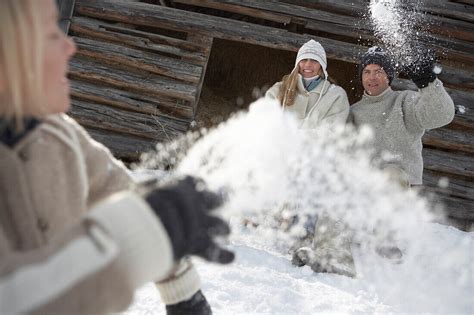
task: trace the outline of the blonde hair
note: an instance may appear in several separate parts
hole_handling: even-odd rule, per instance
[[[41,15],[37,12],[41,10],[42,1],[34,0],[2,0],[0,12],[0,115],[9,120],[15,120],[20,129],[22,119],[25,115],[34,116],[40,116],[42,111],[42,71],[43,47]]]
[[[280,103],[283,107],[288,106],[292,106],[294,103],[297,91],[298,77],[299,71],[299,67],[297,64],[290,74],[286,75],[282,78],[282,83],[278,94],[278,98]],[[320,77],[324,79],[325,75],[321,67],[318,73]]]

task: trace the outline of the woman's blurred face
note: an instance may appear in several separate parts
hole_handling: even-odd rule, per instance
[[[42,83],[46,104],[44,104],[45,114],[53,114],[65,112],[70,108],[70,89],[69,80],[67,79],[68,65],[69,60],[76,51],[76,47],[72,39],[68,38],[59,27],[58,22],[58,15],[55,0],[40,0],[45,3],[41,7],[41,18],[44,47],[43,56],[43,78]]]
[[[320,69],[321,71],[321,66],[319,62],[315,60],[311,59],[302,59],[298,64],[299,69],[299,73],[305,78],[310,78],[319,75]]]

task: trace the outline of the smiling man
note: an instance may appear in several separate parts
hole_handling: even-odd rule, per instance
[[[384,163],[395,177],[405,185],[421,185],[423,169],[422,150],[422,137],[425,130],[441,127],[451,122],[454,116],[454,103],[433,71],[434,67],[435,57],[433,53],[425,48],[421,48],[415,55],[411,64],[405,67],[405,71],[418,87],[418,91],[394,91],[389,87],[395,75],[395,69],[393,59],[379,47],[372,47],[361,58],[359,71],[364,90],[364,94],[361,100],[351,106],[349,119],[357,126],[368,125],[374,130],[374,146],[379,155],[389,157]]]
[[[426,129],[438,128],[451,122],[454,116],[454,104],[433,71],[435,58],[431,52],[422,47],[405,70],[419,89],[418,91],[394,91],[389,87],[395,75],[395,69],[393,59],[379,47],[372,47],[362,56],[359,67],[360,78],[364,89],[364,95],[360,101],[351,106],[349,120],[356,126],[369,125],[374,132],[373,145],[379,157],[384,159],[381,166],[391,178],[405,187],[422,184],[423,163],[422,156],[422,137]],[[310,266],[314,271],[340,274],[352,277],[357,276],[351,250],[352,240],[352,230],[341,220],[323,215],[318,220],[315,228],[314,251],[307,248],[301,248],[296,254],[295,264],[303,264],[311,260]],[[379,244],[376,249],[379,255],[397,261],[401,260],[403,253],[388,239],[388,244]]]

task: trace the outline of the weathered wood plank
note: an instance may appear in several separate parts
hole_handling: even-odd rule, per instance
[[[93,84],[81,81],[73,80],[71,86],[71,95],[76,99],[107,105],[130,111],[140,112],[145,114],[170,116],[183,119],[183,121],[191,121],[193,117],[193,111],[192,107],[188,102],[163,96],[157,97],[150,97],[141,93],[136,93],[110,87]]]
[[[109,0],[78,0],[76,11],[83,15],[139,25],[144,25],[152,27],[160,27],[189,32],[198,31],[212,37],[245,42],[268,47],[293,51],[297,51],[302,44],[311,38],[320,42],[324,47],[329,58],[351,62],[358,62],[358,57],[367,49],[358,45],[336,40],[314,36],[291,33],[287,31],[269,27],[191,12],[186,12],[186,19],[182,19],[183,11],[156,5],[152,5],[144,3],[136,3],[116,2]],[[474,86],[474,74],[467,72],[463,72],[451,67],[444,66],[444,70],[440,77],[446,82],[454,85],[460,84],[464,87]]]
[[[453,100],[456,105],[460,105],[465,107],[474,109],[474,91],[464,91],[460,89],[456,89],[445,87],[446,90]],[[395,78],[392,82],[391,86],[395,90],[407,90],[418,91],[418,89],[414,83],[411,80],[399,78]]]
[[[465,89],[474,89],[474,72],[467,70],[454,68],[449,66],[443,65],[443,70],[439,77],[447,86],[455,87],[459,87]]]
[[[87,130],[90,135],[97,141],[103,144],[110,149],[114,156],[117,158],[129,161],[138,161],[142,153],[152,151],[154,148],[157,141],[139,137],[135,137],[130,135],[117,133],[89,127]]]
[[[474,160],[473,156],[471,156],[457,152],[446,152],[425,148],[424,147],[423,152],[424,168],[432,171],[450,174],[454,176],[458,176],[462,178],[470,179],[470,180],[474,179]]]
[[[122,26],[117,26],[106,22],[94,19],[77,16],[73,18],[70,30],[73,35],[80,37],[87,37],[104,40],[114,43],[118,43],[130,47],[153,52],[183,57],[195,64],[202,64],[205,60],[207,53],[208,55],[207,47],[203,47],[198,43],[191,43],[184,40],[157,34],[155,34],[127,28]]]
[[[284,24],[289,24],[292,18],[282,14],[265,12],[258,7],[247,6],[247,1],[237,1],[221,0],[217,1],[211,0],[173,0],[174,3],[179,3],[183,4],[215,9],[221,10],[226,12],[237,13],[258,18],[279,23]],[[281,5],[277,2],[274,2],[273,5]],[[253,1],[257,4],[259,2]]]
[[[346,36],[366,41],[376,42],[378,41],[373,34],[373,28],[368,17],[368,2],[351,2],[350,6],[343,4],[334,4],[337,6],[348,8],[351,16],[343,16],[324,11],[331,11],[330,7],[333,1],[317,1],[319,4],[311,4],[299,2],[288,1],[288,6],[293,6],[295,9],[287,10],[280,10],[272,4],[267,4],[267,10],[276,10],[276,12],[288,12],[292,15],[301,17],[306,21],[305,28],[325,32],[332,34]],[[474,48],[471,42],[456,39],[452,36],[443,32],[440,34],[430,31],[425,34],[426,39],[420,37],[419,40],[429,46],[437,49],[439,53],[445,53],[448,48],[449,59],[455,61],[470,64],[474,63],[474,58],[472,52]],[[265,5],[258,2],[260,6],[264,7]],[[416,9],[421,10],[419,4]],[[302,9],[306,6],[311,9]],[[234,2],[241,2],[237,0],[231,0]],[[319,12],[314,15],[313,12]]]
[[[186,18],[182,19],[183,11],[161,6],[138,3],[115,2],[110,0],[77,0],[76,12],[82,15],[138,25],[166,28],[174,30],[189,32],[199,32],[211,37],[250,43],[272,48],[297,51],[302,44],[312,38],[321,42],[330,58],[346,61],[353,62],[356,55],[360,55],[365,49],[359,46],[339,41],[313,36],[296,34],[284,30],[211,16],[186,11]]]
[[[169,77],[179,81],[184,81],[196,84],[201,77],[202,67],[191,64],[185,61],[157,54],[142,51],[126,47],[122,45],[115,44],[84,38],[75,37],[74,39],[78,48],[77,55],[82,56],[89,57],[110,65],[119,64],[126,65],[130,67]]]
[[[474,154],[474,132],[469,130],[464,130],[462,131],[449,129],[445,127],[427,131],[423,137],[423,144],[434,147],[447,150],[457,151]],[[472,161],[474,164],[474,155]]]
[[[194,102],[196,94],[196,87],[193,85],[181,83],[152,74],[146,71],[139,73],[120,69],[88,60],[73,58],[70,63],[70,76],[74,79],[84,80],[101,84],[106,84],[121,89],[145,93],[149,95],[162,95]]]
[[[353,1],[327,0],[279,0],[282,2],[286,3],[300,6],[312,9],[316,9],[335,13],[339,14],[343,14],[348,16],[363,17],[364,15],[367,2],[364,3],[360,1]]]
[[[372,27],[367,19],[357,17],[343,16],[329,12],[324,11],[324,7],[319,10],[307,9],[297,5],[275,1],[230,0],[179,0],[174,3],[179,3],[217,9],[228,12],[239,13],[245,15],[264,19],[261,12],[267,13],[274,12],[282,20],[274,19],[267,19],[287,24],[281,17],[286,17],[290,19],[298,18],[304,22],[304,27],[313,30],[360,39],[373,41],[377,38],[373,35]],[[450,47],[450,59],[453,59],[453,52],[458,60],[470,61],[474,62],[474,58],[471,53],[474,48],[471,44],[454,40],[444,36],[441,38],[431,33],[429,42],[431,46],[435,43],[444,47],[443,52],[446,47]],[[457,50],[466,52],[460,55],[457,51],[453,51],[456,45]],[[441,45],[445,43],[449,46]],[[250,9],[256,9],[252,12]]]
[[[74,99],[72,99],[72,106],[69,113],[73,117],[82,125],[93,128],[106,130],[114,132],[128,134],[159,141],[168,141],[173,139],[178,135],[187,131],[187,124],[169,117],[157,115],[150,115],[124,111],[104,105],[91,103]]]
[[[211,49],[213,41],[212,37],[209,37],[197,34],[193,34],[195,35],[189,35],[187,39],[190,41],[195,42],[199,42],[207,44],[209,48],[208,50],[208,54],[206,58],[206,61],[202,68],[201,76],[197,85],[196,90],[196,100],[200,99],[200,96],[207,68],[208,61],[210,56]],[[194,102],[194,113],[198,112],[197,111],[198,101]]]
[[[471,23],[472,17],[469,12],[465,14],[466,10],[469,11],[469,7],[444,1],[437,7],[433,5],[433,0],[423,4],[417,3],[416,7],[410,4],[409,12],[411,16],[415,8],[419,13],[415,15],[426,25],[430,27],[430,32],[434,32],[472,42],[474,37],[474,25]],[[368,16],[369,10],[369,2],[365,0],[353,0],[346,2],[335,0],[283,0],[282,2],[305,7],[327,11],[335,12],[359,18],[364,18]],[[443,11],[452,13],[447,17],[441,17],[441,8],[444,8]],[[432,12],[437,15],[427,14],[424,12]],[[454,12],[459,14],[453,19]],[[469,21],[462,21],[467,17]]]
[[[474,187],[473,182],[464,179],[453,177],[449,177],[439,173],[428,170],[424,170],[423,177],[423,186],[430,187],[430,191],[441,193],[445,195],[451,195],[455,197],[459,197],[470,200],[474,200]]]
[[[198,6],[217,9],[228,12],[238,13],[244,15],[268,20],[284,24],[289,24],[295,17],[318,21],[334,23],[340,25],[352,26],[357,25],[363,26],[366,22],[345,16],[342,20],[340,15],[320,10],[308,10],[296,5],[285,3],[278,1],[264,1],[242,0],[175,0],[172,2]],[[262,14],[269,14],[268,19]]]
[[[448,217],[452,217],[458,219],[474,221],[474,201],[462,198],[444,195],[439,193],[440,192],[433,191],[436,197],[434,198],[443,204],[445,208],[445,213]],[[430,187],[426,187],[426,191],[430,191]]]
[[[68,34],[72,16],[74,11],[75,1],[76,0],[58,0],[58,5],[59,21],[59,25],[65,34]]]
[[[420,4],[420,10],[423,11],[428,12],[435,15],[439,15],[452,18],[461,20],[472,23],[474,22],[474,8],[465,4],[460,3],[456,3],[444,0],[427,0]]]

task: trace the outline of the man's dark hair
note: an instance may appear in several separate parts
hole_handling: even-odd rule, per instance
[[[379,47],[375,46],[369,49],[361,58],[359,66],[359,76],[362,80],[362,72],[367,65],[374,64],[379,65],[385,71],[387,75],[389,80],[390,85],[395,75],[395,67],[392,61],[392,57],[386,52]]]

